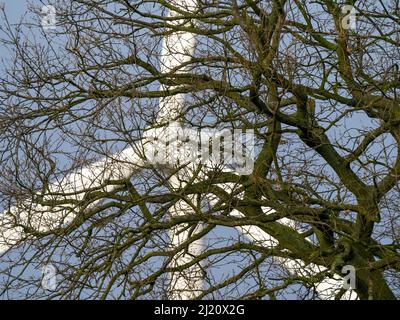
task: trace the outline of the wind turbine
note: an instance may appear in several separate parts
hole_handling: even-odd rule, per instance
[[[177,137],[177,132],[182,131],[182,136],[197,135],[195,131],[181,125],[179,118],[184,110],[185,97],[183,93],[161,98],[157,119],[157,128],[148,129],[140,142],[112,156],[94,163],[61,179],[58,183],[51,184],[45,194],[40,195],[40,204],[36,199],[20,201],[0,216],[0,255],[8,250],[13,246],[35,238],[34,234],[44,234],[74,224],[75,219],[80,219],[67,202],[83,200],[86,194],[95,190],[111,192],[119,186],[112,181],[131,178],[135,173],[159,164],[160,156],[168,158],[167,164],[175,164],[185,158],[185,139],[176,141],[179,145],[172,154],[164,142],[171,136]],[[168,74],[184,73],[188,71],[196,44],[195,34],[183,31],[175,31],[164,37],[160,60],[160,73],[168,77]],[[169,295],[170,299],[194,299],[201,293],[204,286],[204,275],[200,264],[195,264],[179,272],[172,272],[170,278]],[[180,12],[193,13],[198,9],[197,0],[169,0],[169,17],[177,18],[169,21],[170,24],[184,26],[190,23]],[[311,276],[323,272],[327,268],[316,265],[306,265],[303,261],[280,257],[276,258],[291,274],[299,276]],[[273,248],[280,242],[259,227],[250,225],[235,227],[251,241],[268,248]],[[199,237],[184,250],[179,250],[169,264],[170,267],[178,267],[191,262],[194,256],[200,254],[204,246],[203,237]],[[317,283],[316,290],[322,299],[332,299],[342,287],[343,280],[338,274]],[[194,160],[169,178],[170,188],[178,190],[191,181],[196,170],[198,163]],[[200,234],[203,228],[199,225],[193,232],[179,226],[170,229],[171,248],[180,248],[192,237]],[[193,208],[186,201],[180,200],[168,210],[171,218],[193,212]],[[295,228],[293,219],[283,218],[278,221],[283,225]],[[348,299],[357,299],[356,293],[349,288],[344,297]],[[240,212],[234,209],[229,215],[240,218],[245,216]],[[102,201],[98,200],[87,205],[86,210],[93,208]],[[211,194],[207,197],[211,204],[216,204],[216,199]],[[163,90],[172,90],[173,86],[160,85]],[[273,209],[264,207],[265,214],[274,213]],[[23,226],[27,226],[35,233],[25,231]],[[199,180],[203,177],[201,171],[195,179]],[[55,205],[45,205],[50,201],[59,203]],[[224,188],[231,188],[230,184],[224,184]],[[170,169],[177,169],[174,165]],[[191,198],[194,203],[197,199]]]

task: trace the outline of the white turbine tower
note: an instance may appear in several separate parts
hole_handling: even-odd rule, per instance
[[[185,141],[175,141],[178,145],[174,153],[170,153],[171,147],[167,148],[165,142],[170,136],[177,137],[181,130],[183,136],[197,134],[194,130],[182,128],[179,118],[184,111],[184,94],[175,94],[161,99],[157,120],[157,129],[150,129],[146,131],[141,141],[117,154],[92,164],[50,185],[46,194],[42,195],[42,204],[24,200],[12,207],[0,216],[0,255],[19,243],[34,238],[33,232],[25,233],[24,226],[29,226],[30,231],[34,231],[39,234],[54,231],[59,228],[73,224],[77,217],[72,204],[64,204],[45,206],[45,201],[82,200],[86,194],[94,190],[112,191],[118,186],[112,184],[112,180],[128,179],[141,170],[159,163],[161,154],[166,162],[174,164],[185,159]],[[160,72],[165,76],[187,72],[196,47],[196,39],[194,34],[182,31],[176,31],[164,37],[160,60]],[[204,274],[200,265],[196,264],[179,272],[172,272],[170,277],[169,298],[174,299],[195,299],[202,291],[204,284]],[[176,249],[176,254],[169,264],[171,268],[190,263],[202,250],[203,245],[201,237],[186,247],[185,242],[203,230],[201,226],[189,232],[184,224],[170,229],[171,249]],[[176,17],[167,23],[182,26],[191,23],[182,12],[190,14],[197,11],[197,0],[169,0],[169,17]],[[306,265],[303,261],[284,258],[276,258],[291,274],[301,276],[311,276],[326,271],[325,267],[314,265]],[[257,226],[241,226],[236,228],[252,241],[267,248],[274,248],[280,242]],[[326,278],[315,287],[321,299],[332,299],[342,287],[343,279],[336,274],[333,278]],[[179,189],[191,180],[198,163],[192,162],[171,177],[169,183],[171,189]],[[173,217],[195,212],[188,202],[180,200],[170,210],[169,215]],[[294,228],[293,220],[284,218],[278,222]],[[348,299],[357,298],[354,291],[348,290],[344,297]],[[242,213],[236,210],[229,214],[233,217],[243,217]],[[100,201],[94,201],[86,209],[94,208]],[[175,87],[162,85],[162,90],[170,90]],[[264,208],[265,215],[274,212],[269,208]],[[216,202],[210,194],[209,199],[211,204]],[[226,189],[232,187],[228,184],[223,186]],[[201,179],[201,172],[196,179]],[[189,199],[195,204],[196,199]],[[158,140],[152,139],[158,136]]]

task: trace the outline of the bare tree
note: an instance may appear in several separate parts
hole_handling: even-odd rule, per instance
[[[42,3],[31,4],[32,18],[11,26],[5,12],[1,30],[1,44],[12,52],[0,76],[0,196],[2,215],[0,219],[1,295],[6,297],[53,298],[143,298],[336,298],[393,299],[399,296],[399,183],[400,173],[399,38],[399,1],[317,1],[310,3],[304,0],[238,1],[198,1],[54,0],[57,22],[55,30],[43,25]],[[254,165],[251,171],[239,174],[222,161],[200,161],[189,152],[176,153],[176,148],[185,149],[185,139],[163,139],[173,136],[190,136],[193,132],[211,138],[235,129],[255,131]],[[56,267],[57,281],[55,288],[44,288],[33,270],[48,265]],[[352,292],[341,288],[344,266],[354,266],[356,282]],[[159,160],[173,157],[173,165]]]

